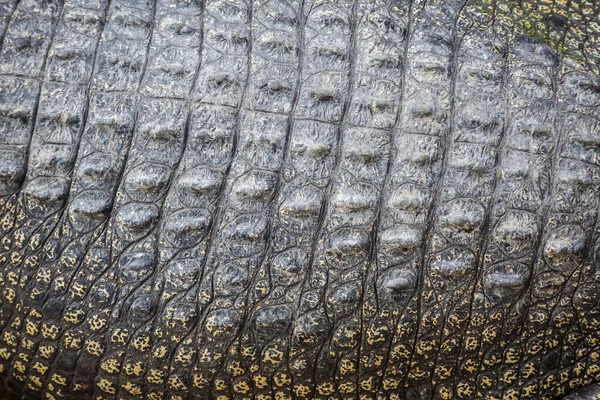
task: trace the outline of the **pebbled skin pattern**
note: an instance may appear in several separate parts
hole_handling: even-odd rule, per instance
[[[600,399],[600,54],[600,5],[591,0],[203,0],[0,0],[0,391],[24,399],[408,399]]]

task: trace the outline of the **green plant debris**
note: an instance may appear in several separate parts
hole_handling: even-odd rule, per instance
[[[590,59],[599,59],[600,26],[598,14],[598,6],[593,1],[555,0],[501,0],[496,2],[492,0],[475,0],[474,5],[497,25],[513,30],[516,35],[521,34],[528,35],[537,40],[550,46],[563,56],[582,62]]]

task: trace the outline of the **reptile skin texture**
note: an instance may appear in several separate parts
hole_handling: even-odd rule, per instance
[[[600,400],[600,1],[581,0],[0,0],[0,397],[30,400],[371,399]]]

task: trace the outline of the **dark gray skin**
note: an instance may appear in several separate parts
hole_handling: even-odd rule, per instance
[[[21,399],[329,399],[600,399],[600,151],[599,6],[578,1],[507,1],[275,0],[120,0],[0,0],[0,390]]]

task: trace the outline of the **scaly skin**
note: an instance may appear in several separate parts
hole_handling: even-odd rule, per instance
[[[26,399],[354,399],[600,399],[600,165],[600,8],[593,1],[387,0],[55,0],[0,0],[0,392]]]

